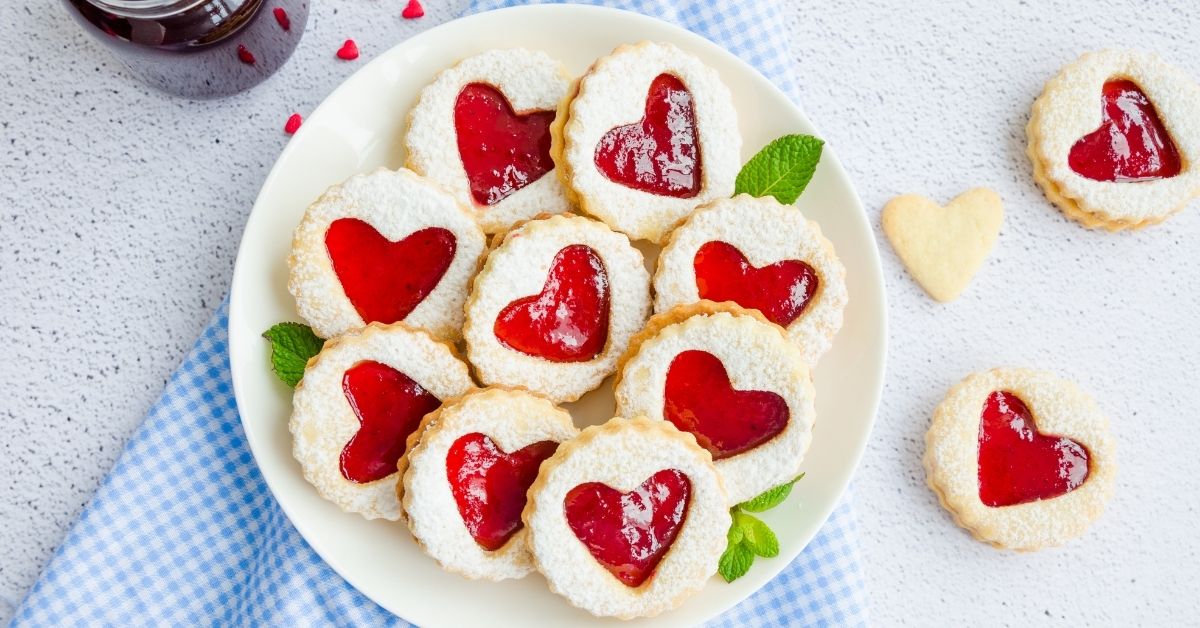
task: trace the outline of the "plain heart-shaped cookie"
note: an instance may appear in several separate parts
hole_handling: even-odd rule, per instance
[[[950,302],[959,296],[979,269],[994,246],[1003,218],[1003,204],[996,193],[986,188],[975,188],[961,194],[944,207],[923,196],[905,195],[893,199],[882,210],[882,224],[884,232],[908,270],[929,295],[940,302]]]

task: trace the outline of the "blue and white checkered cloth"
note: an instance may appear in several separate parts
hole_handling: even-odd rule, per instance
[[[165,389],[15,615],[14,626],[107,625],[401,625],[405,624],[350,586],[319,558],[292,526],[269,491],[247,445],[234,401],[228,359],[227,304],[223,304]],[[857,528],[850,504],[844,501],[804,552],[769,584],[713,623],[731,626],[784,625],[862,625],[866,623],[865,585],[857,548]],[[769,3],[702,1],[673,3],[631,1],[608,3],[660,17],[704,35],[747,60],[794,98],[796,91],[786,55],[788,47],[777,9]],[[510,4],[501,0],[481,0],[471,10],[484,10]]]

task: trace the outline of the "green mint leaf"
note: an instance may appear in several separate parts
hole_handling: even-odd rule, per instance
[[[322,347],[325,341],[315,335],[310,327],[299,323],[283,322],[272,327],[262,334],[271,344],[271,352],[270,359],[273,371],[285,383],[293,388],[300,382],[309,359],[317,354]]]
[[[745,575],[752,565],[754,558],[754,553],[743,544],[731,544],[721,556],[719,562],[719,573],[726,582],[731,582]]]
[[[782,204],[793,204],[810,182],[820,158],[824,142],[816,137],[805,135],[785,135],[771,142],[745,164],[736,178],[735,194],[746,193],[756,197],[773,196]]]
[[[734,516],[734,525],[742,529],[743,535],[742,545],[757,555],[766,558],[778,556],[780,550],[778,540],[776,536],[767,524],[753,516],[736,510]]]
[[[804,477],[802,474],[793,480],[770,489],[749,500],[738,505],[742,510],[750,512],[763,512],[779,505],[788,497],[795,483]]]

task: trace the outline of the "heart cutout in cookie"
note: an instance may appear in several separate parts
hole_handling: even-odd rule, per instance
[[[569,527],[598,562],[628,587],[637,587],[647,580],[670,548],[683,525],[690,500],[691,482],[682,471],[667,469],[656,472],[631,492],[622,492],[602,483],[594,482],[579,485],[567,493],[564,502],[564,511]]]
[[[453,233],[445,228],[431,227],[419,230],[396,242],[390,241],[369,224],[359,219],[343,218],[334,221],[326,231],[325,242],[331,263],[345,294],[364,322],[391,323],[404,320],[438,284],[454,259],[457,243]]]
[[[785,429],[789,418],[789,411],[786,401],[773,391],[734,390],[721,360],[707,351],[689,350],[680,353],[672,361],[667,371],[664,395],[664,417],[681,430],[692,433],[700,444],[717,460],[737,455],[768,441]]]
[[[989,507],[1002,507],[1057,497],[1076,489],[1085,482],[1089,473],[1089,453],[1086,447],[1068,438],[1039,433],[1028,406],[1011,392],[995,391],[988,396],[984,404],[979,431],[978,475],[980,500]]]
[[[418,426],[423,417],[440,406],[440,400],[407,375],[387,365],[373,361],[362,361],[347,370],[343,377],[343,392],[360,423],[359,429],[345,445],[340,457],[341,474],[348,480],[358,483],[367,483],[382,479],[396,472],[396,464],[405,450],[408,437]]]
[[[610,305],[609,282],[603,261],[593,249],[584,244],[566,246],[556,254],[543,287],[539,294],[515,300],[503,308],[495,321],[493,332],[501,343],[517,351],[556,362],[584,362],[595,358],[604,348],[608,335]]]
[[[454,118],[458,149],[475,203],[486,206],[493,205],[534,182],[555,168],[550,154],[551,144],[550,126],[556,115],[555,111],[534,111],[518,115],[504,94],[494,87],[483,83],[471,83],[463,88],[455,101]]]
[[[1133,81],[1125,79],[1107,81],[1102,88],[1101,124],[1097,129],[1077,141],[1070,150],[1068,162],[1072,170],[1084,177],[1098,181],[1132,182],[1157,180],[1177,176],[1183,168],[1179,152],[1149,99]]]
[[[976,188],[963,193],[943,207],[922,196],[906,195],[895,198],[884,207],[882,214],[883,229],[900,258],[912,275],[931,297],[942,302],[952,301],[959,296],[982,265],[995,243],[1003,219],[1003,207],[998,194],[986,188]]]
[[[446,461],[448,479],[460,514],[469,532],[478,544],[486,550],[494,551],[504,546],[513,535],[522,527],[521,514],[526,502],[526,493],[538,474],[541,463],[555,452],[558,443],[551,441],[539,441],[507,454],[499,449],[491,438],[481,433],[471,433],[458,438],[449,449]]]
[[[701,185],[701,164],[698,133],[692,95],[680,79],[670,74],[661,74],[653,80],[648,91],[644,116],[640,121],[610,129],[599,141],[594,158],[596,166],[610,180],[635,189],[655,194],[680,198],[693,198],[699,193]]]
[[[771,321],[785,327],[798,318],[809,304],[819,285],[819,278],[811,266],[800,260],[784,260],[758,268],[754,267],[738,248],[723,241],[710,241],[701,246],[695,254],[693,263],[699,298],[718,302],[732,301],[744,307],[758,310]]]

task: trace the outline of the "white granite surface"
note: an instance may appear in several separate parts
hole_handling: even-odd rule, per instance
[[[1023,152],[1027,108],[1056,68],[1087,49],[1132,45],[1155,50],[1200,79],[1200,6],[1193,0],[880,2],[789,2],[794,58],[806,110],[849,169],[875,224],[881,204],[898,193],[922,192],[942,201],[976,184],[994,187],[1005,200],[1007,214],[997,250],[961,300],[939,306],[922,293],[883,243],[892,328],[888,380],[878,422],[856,488],[875,622],[882,625],[1177,625],[1195,623],[1200,592],[1200,387],[1196,380],[1200,351],[1200,204],[1142,233],[1114,235],[1086,231],[1055,212],[1032,182]],[[458,14],[461,4],[427,0],[427,17],[415,22],[400,20],[401,1],[316,2],[308,31],[293,60],[273,79],[248,93],[218,102],[192,103],[157,94],[133,81],[69,20],[56,1],[10,0],[0,3],[0,305],[0,426],[0,621],[33,580],[227,289],[240,232],[260,183],[287,139],[279,129],[292,110],[308,112],[355,67],[332,56],[344,37],[355,37],[366,59],[417,31]],[[957,529],[926,488],[919,460],[930,413],[946,389],[970,371],[1003,363],[1051,368],[1081,383],[1110,414],[1120,446],[1117,498],[1090,534],[1064,548],[1031,555],[1001,554]]]

